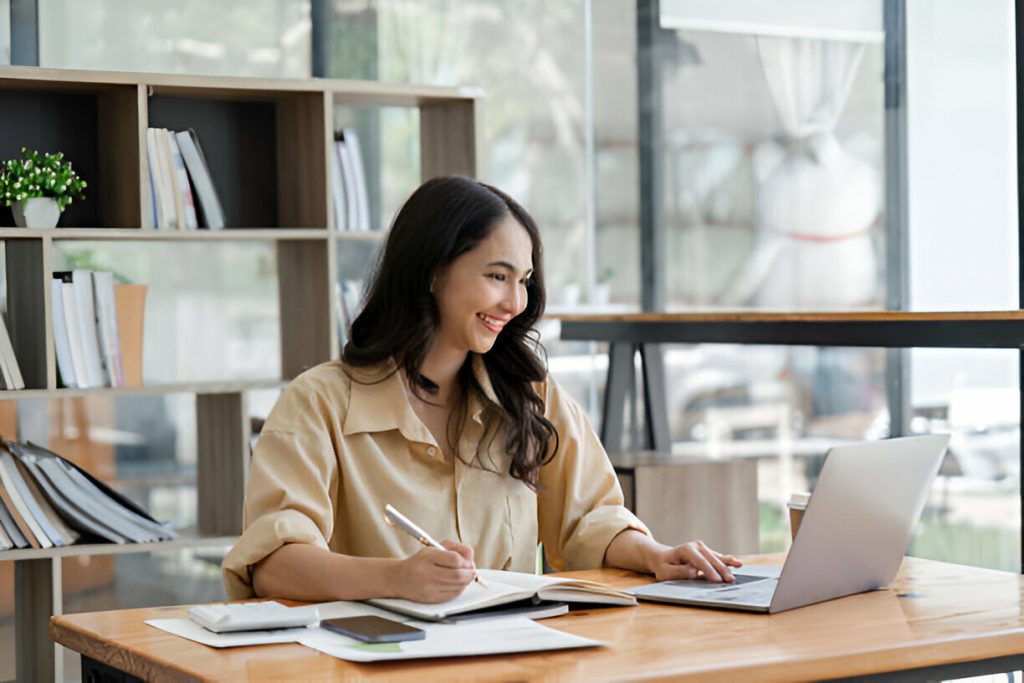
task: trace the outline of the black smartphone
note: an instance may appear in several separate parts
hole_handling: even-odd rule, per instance
[[[367,643],[390,643],[411,640],[417,640],[425,638],[426,632],[422,630],[397,621],[377,616],[359,616],[345,618],[327,619],[320,622],[321,627]]]

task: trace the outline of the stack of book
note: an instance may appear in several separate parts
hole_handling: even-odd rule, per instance
[[[141,367],[141,331],[141,318],[142,313],[137,308],[124,305],[126,285],[114,285],[113,276],[110,272],[82,270],[54,272],[51,282],[53,330],[57,363],[61,381],[65,387],[80,388],[138,386],[142,379],[125,374],[125,366]],[[128,312],[132,319],[119,322],[119,311]],[[127,364],[125,355],[131,355]]]
[[[2,315],[0,315],[0,389],[24,389],[25,385],[14,350],[10,335]]]
[[[140,506],[97,479],[73,463],[46,449],[32,444],[6,441],[0,445],[0,550],[19,548],[46,548],[69,545],[79,542],[141,543],[170,540],[177,536],[168,527],[156,521]]]
[[[334,154],[329,154],[331,167],[332,195],[335,224],[339,230],[360,231],[367,231],[374,228],[371,220],[365,170],[358,134],[354,128],[345,128],[336,135]]]
[[[153,224],[158,229],[194,230],[199,228],[212,229],[221,229],[225,227],[223,211],[212,180],[207,162],[194,130],[172,131],[162,128],[148,128],[147,133],[147,145]]]

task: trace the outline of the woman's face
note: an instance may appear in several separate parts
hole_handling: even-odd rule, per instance
[[[470,351],[482,354],[490,350],[505,324],[524,310],[527,304],[527,284],[533,272],[532,243],[529,234],[510,213],[502,218],[486,238],[473,249],[460,256],[435,278],[433,291],[440,313],[440,324],[435,346],[454,352],[464,353]]]

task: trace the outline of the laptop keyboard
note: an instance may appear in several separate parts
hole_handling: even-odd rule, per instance
[[[765,581],[765,577],[737,574],[734,575],[735,583],[727,583],[715,584],[704,579],[688,580],[677,580],[666,582],[667,585],[683,588],[696,588],[704,590],[724,590],[733,588],[754,582]]]

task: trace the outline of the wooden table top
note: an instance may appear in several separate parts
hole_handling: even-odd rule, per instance
[[[185,607],[138,609],[54,616],[49,624],[52,638],[67,647],[146,680],[214,679],[228,681],[359,679],[415,680],[611,680],[634,679],[790,681],[861,675],[987,659],[1024,652],[1024,576],[908,557],[892,587],[772,615],[766,615],[643,603],[638,607],[593,609],[543,621],[544,625],[609,643],[607,647],[583,650],[390,663],[357,664],[339,660],[296,644],[218,650],[176,637],[144,624],[146,619],[185,617]],[[616,569],[569,573],[623,588],[649,582],[649,578]],[[754,561],[777,558],[747,558]]]

